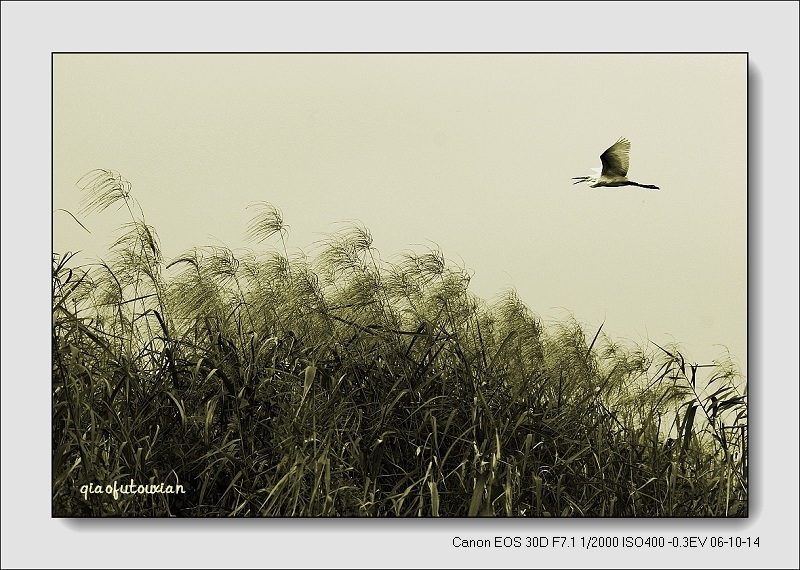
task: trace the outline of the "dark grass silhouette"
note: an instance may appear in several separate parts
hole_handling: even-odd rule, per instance
[[[146,224],[126,182],[116,172],[96,171],[83,181],[87,211],[123,202],[132,214],[126,233],[113,245],[109,260],[87,268],[71,267],[71,254],[53,257],[53,515],[58,516],[540,516],[735,517],[747,515],[747,405],[736,387],[737,372],[728,362],[715,363],[701,387],[697,370],[675,347],[627,347],[610,341],[599,330],[588,336],[572,318],[546,328],[511,290],[491,306],[468,292],[469,273],[447,262],[440,250],[403,254],[392,263],[380,261],[368,230],[353,224],[328,237],[316,259],[286,256],[286,229],[279,209],[261,203],[247,233],[256,242],[279,238],[281,249],[240,255],[221,247],[196,249],[168,262],[162,258],[156,231]],[[130,482],[184,485],[186,494],[81,494],[84,485]]]

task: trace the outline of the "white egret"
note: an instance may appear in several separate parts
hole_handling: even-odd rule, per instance
[[[642,184],[632,181],[627,178],[629,163],[630,142],[624,138],[620,138],[617,142],[606,150],[600,157],[602,164],[602,170],[599,176],[593,176],[573,177],[574,184],[585,182],[591,182],[590,187],[615,187],[628,185],[657,190],[660,188],[654,185]]]

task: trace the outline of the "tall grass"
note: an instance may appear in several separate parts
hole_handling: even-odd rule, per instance
[[[155,229],[148,225],[125,180],[112,171],[95,171],[82,180],[85,213],[125,206],[132,219],[111,249],[109,262],[74,268],[72,254],[53,255],[53,512],[55,516],[669,516],[747,516],[747,397],[738,391],[738,371],[727,361],[703,368],[687,361],[676,347],[631,347],[614,343],[599,330],[587,333],[574,318],[546,327],[511,290],[490,305],[468,292],[469,272],[447,262],[442,252],[404,253],[392,262],[380,260],[368,229],[349,224],[327,238],[314,258],[287,255],[283,214],[271,204],[258,204],[246,235],[265,251],[238,255],[223,247],[196,248],[170,261],[163,258]],[[185,485],[186,493],[135,495],[82,494],[83,485],[130,482]]]

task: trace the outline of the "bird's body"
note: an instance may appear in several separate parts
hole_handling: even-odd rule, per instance
[[[644,188],[659,190],[659,187],[652,185],[642,184],[632,181],[627,178],[629,163],[630,142],[624,138],[620,138],[617,142],[606,150],[600,157],[602,164],[602,170],[599,176],[595,177],[590,176],[578,177],[573,178],[575,184],[586,182],[590,182],[590,187],[605,187],[636,186]]]

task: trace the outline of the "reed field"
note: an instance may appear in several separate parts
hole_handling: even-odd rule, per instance
[[[53,253],[52,386],[52,507],[54,516],[425,517],[505,516],[558,517],[743,517],[748,515],[747,393],[743,377],[732,362],[692,363],[677,346],[621,344],[571,318],[545,325],[511,290],[490,304],[469,292],[469,271],[448,261],[438,249],[403,253],[385,262],[377,253],[367,228],[344,224],[311,255],[287,255],[288,233],[280,210],[269,203],[254,204],[247,234],[254,251],[239,254],[223,247],[198,248],[164,260],[155,228],[148,225],[127,181],[113,171],[96,170],[82,179],[84,214],[99,215],[109,207],[126,209],[131,219],[102,262],[78,266],[72,253]],[[93,493],[86,488],[130,483],[181,488],[185,492]]]

